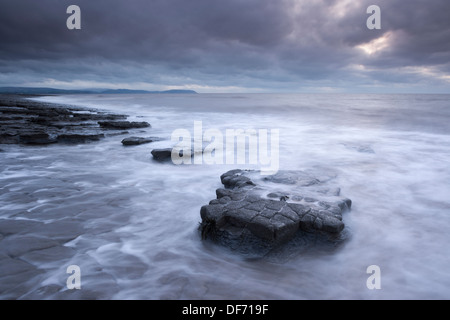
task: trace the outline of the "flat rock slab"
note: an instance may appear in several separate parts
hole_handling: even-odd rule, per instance
[[[59,245],[59,243],[54,240],[50,239],[46,237],[36,236],[13,236],[6,238],[1,241],[2,250],[11,257],[17,257],[32,251],[45,249]]]
[[[54,221],[49,223],[41,224],[35,226],[29,229],[27,233],[29,235],[37,235],[35,236],[43,235],[48,238],[56,241],[62,244],[72,240],[83,234],[85,230],[81,225],[80,221],[74,220],[63,220],[59,221]]]
[[[28,292],[33,287],[39,284],[40,278],[39,276],[44,273],[44,271],[33,265],[19,259],[15,259],[8,256],[2,257],[0,253],[0,295],[2,300],[17,299]]]
[[[55,262],[61,263],[75,256],[76,251],[68,247],[62,246],[54,246],[46,249],[31,251],[26,253],[20,257],[20,259],[31,264],[40,266],[41,268],[45,264],[51,264],[49,265],[55,264]]]
[[[34,228],[36,228],[44,225],[44,223],[42,222],[31,220],[24,220],[4,219],[0,219],[0,233],[4,236],[6,236],[16,234],[27,234]]]
[[[150,143],[158,141],[162,140],[161,139],[156,137],[130,137],[122,140],[122,144],[125,146],[132,146]]]
[[[342,213],[351,208],[351,200],[344,198],[340,196],[340,188],[335,185],[335,175],[324,173],[316,175],[310,172],[296,171],[281,171],[271,176],[262,176],[259,171],[231,170],[220,177],[225,188],[216,190],[217,198],[201,208],[201,215],[202,221],[200,227],[202,238],[211,238],[233,248],[248,246],[254,248],[263,248],[268,249],[276,247],[291,240],[300,231],[310,233],[339,234],[345,226],[342,220]]]

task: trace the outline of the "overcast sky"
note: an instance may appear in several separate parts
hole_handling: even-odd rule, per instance
[[[60,88],[118,88],[160,90],[176,88],[192,89],[201,92],[395,92],[450,93],[450,0],[186,0],[0,0],[0,86],[40,86]],[[67,7],[73,3],[81,8],[81,30],[67,30]],[[366,27],[367,9],[373,3],[381,8],[381,30],[370,30]]]

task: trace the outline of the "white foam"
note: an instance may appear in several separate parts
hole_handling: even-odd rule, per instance
[[[8,179],[9,194],[0,196],[0,207],[4,210],[23,209],[39,217],[42,205],[20,204],[16,197],[24,183],[38,190],[46,187],[43,175],[60,178],[64,187],[77,188],[65,197],[39,199],[40,204],[60,206],[60,219],[75,214],[86,229],[86,233],[69,244],[80,254],[71,260],[74,264],[83,259],[88,271],[99,265],[121,284],[115,298],[213,298],[290,299],[313,298],[318,299],[365,298],[449,298],[450,279],[446,273],[450,260],[449,208],[450,180],[450,136],[446,128],[448,96],[436,98],[431,105],[417,102],[416,98],[380,96],[375,101],[369,96],[241,95],[239,99],[231,95],[166,96],[162,95],[76,95],[38,98],[42,100],[105,109],[149,120],[153,126],[138,135],[170,137],[172,131],[178,128],[192,130],[194,121],[203,121],[204,128],[255,128],[280,128],[280,170],[302,170],[312,168],[331,168],[336,172],[342,195],[353,200],[353,211],[344,215],[344,221],[351,236],[345,246],[331,254],[317,254],[313,252],[295,257],[283,264],[274,264],[261,261],[248,261],[228,251],[201,241],[196,231],[200,219],[199,208],[215,197],[215,189],[221,187],[219,176],[225,171],[242,166],[176,166],[152,162],[150,152],[153,147],[163,147],[168,141],[132,148],[123,148],[120,143],[122,136],[107,138],[98,143],[74,147],[54,145],[44,149],[19,149],[22,162],[18,163],[11,157],[5,157],[1,179]],[[149,269],[136,279],[130,279],[119,273],[127,269],[114,267],[122,255],[134,256],[147,265]],[[369,291],[365,285],[367,279],[366,268],[374,263],[382,268],[383,289],[378,292]],[[431,124],[420,121],[419,114],[433,106],[436,116]],[[45,283],[56,283],[57,277],[49,276]]]

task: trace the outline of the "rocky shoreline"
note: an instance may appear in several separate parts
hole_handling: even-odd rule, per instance
[[[93,141],[97,141],[108,136],[113,135],[128,134],[130,129],[145,128],[150,127],[150,124],[146,122],[133,122],[127,121],[128,116],[123,114],[114,114],[91,108],[84,108],[68,106],[62,106],[55,104],[38,102],[26,99],[28,96],[12,95],[0,95],[0,144],[46,145],[57,143],[73,144],[74,143],[85,143]]]
[[[346,234],[342,214],[351,208],[351,201],[340,196],[340,189],[335,182],[335,175],[320,170],[315,172],[291,171],[281,171],[272,176],[263,176],[257,171],[232,170],[219,177],[224,187],[216,190],[217,197],[201,208],[199,234],[201,238],[223,246],[247,257],[266,258],[275,262],[281,262],[290,256],[300,254],[310,249],[317,253],[321,248],[317,243],[324,243],[327,248],[334,247],[345,240]],[[0,95],[0,144],[37,145],[89,143],[110,136],[131,134],[120,141],[125,148],[161,141],[160,137],[141,137],[131,135],[133,129],[150,128],[150,123],[129,121],[126,114],[115,114],[96,109],[31,101],[25,96]],[[4,290],[6,297],[15,298],[22,295],[27,296],[28,286],[16,286],[25,279],[39,279],[42,272],[38,267],[40,263],[68,259],[76,252],[64,244],[84,234],[82,225],[76,220],[66,217],[59,217],[55,221],[49,222],[3,218],[0,222],[0,279],[6,286]],[[150,150],[154,161],[163,163],[171,161],[172,148]],[[55,293],[59,298],[68,296],[67,291]],[[81,297],[92,293],[83,291]],[[36,297],[41,295],[34,293],[29,297]],[[41,289],[48,293],[52,288]]]
[[[288,260],[290,256],[302,254],[309,250],[319,252],[324,248],[333,248],[347,238],[342,214],[351,208],[351,201],[340,196],[340,190],[335,181],[336,176],[321,170],[314,172],[282,171],[272,176],[263,176],[257,171],[231,170],[220,177],[223,187],[216,190],[216,198],[200,209],[199,241],[207,246],[209,241],[251,258],[265,258],[277,263]],[[33,193],[42,192],[56,198],[56,205],[34,212],[31,220],[27,212],[18,211],[0,219],[0,295],[7,299],[52,297],[61,298],[99,298],[97,289],[88,287],[81,291],[72,293],[57,285],[40,285],[48,267],[42,268],[43,264],[52,268],[55,261],[67,263],[78,254],[77,249],[66,244],[88,233],[95,234],[111,232],[111,224],[86,223],[87,219],[104,219],[95,212],[85,212],[85,200],[91,204],[99,199],[97,194],[86,200],[84,194],[78,194],[79,190],[70,179],[56,177],[41,181],[38,192],[32,188],[27,191],[14,191],[17,202],[35,203],[40,199]],[[109,136],[129,134],[116,144],[128,148],[163,140],[158,137],[141,137],[132,135],[132,130],[152,127],[149,123],[128,121],[128,116],[124,114],[115,114],[96,109],[32,101],[23,96],[0,95],[0,153],[4,153],[5,144],[30,145],[75,144],[97,141]],[[154,161],[164,164],[171,161],[172,148],[148,148]],[[117,292],[118,288],[107,272],[100,269],[94,272],[95,277],[105,279],[112,293]],[[129,217],[122,212],[117,213],[115,206],[99,211],[106,216],[121,215],[119,227],[126,225]],[[76,198],[76,205],[70,204],[69,211],[61,199],[69,195]],[[7,185],[0,188],[0,196],[12,192]],[[114,201],[115,194],[106,195],[108,201]],[[195,219],[190,223],[194,230],[199,220]],[[102,173],[101,169],[97,178],[101,179]]]
[[[51,214],[18,209],[15,214],[6,208],[0,219],[0,296],[4,299],[39,299],[52,297],[58,299],[98,299],[118,291],[116,284],[110,278],[110,274],[97,269],[91,277],[106,279],[110,288],[107,294],[85,284],[85,290],[67,291],[63,285],[41,284],[46,273],[55,263],[68,264],[73,257],[81,253],[66,244],[90,232],[109,232],[113,230],[100,224],[86,230],[86,219],[102,219],[94,213],[88,214],[88,218],[83,217],[84,213],[72,207],[68,210],[63,198],[70,197],[78,197],[76,206],[83,207],[83,202],[88,201],[71,182],[62,177],[55,176],[38,187],[27,187],[26,179],[18,188],[28,191],[13,191],[8,183],[0,186],[0,197],[12,193],[14,200],[10,206],[30,203],[32,208],[39,204],[39,192],[45,192],[58,203],[53,209],[50,205],[48,209]],[[127,134],[133,129],[151,127],[147,122],[127,122],[128,115],[114,114],[91,108],[86,108],[33,101],[25,98],[33,96],[15,95],[0,95],[0,153],[7,153],[3,149],[10,150],[6,145],[33,146],[44,146],[58,144],[77,144],[98,141],[106,137]],[[132,137],[123,139],[131,145],[156,141],[157,137],[151,140]],[[6,177],[3,181],[14,182]],[[111,211],[110,215],[121,214]]]

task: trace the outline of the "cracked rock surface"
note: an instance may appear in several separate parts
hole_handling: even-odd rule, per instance
[[[326,174],[314,175],[310,172],[296,171],[281,171],[271,176],[261,176],[259,171],[233,170],[221,175],[221,181],[225,188],[216,189],[217,198],[201,208],[201,215],[202,221],[200,228],[203,238],[211,238],[231,247],[274,247],[287,242],[295,236],[299,231],[311,233],[339,234],[345,226],[342,220],[342,213],[351,208],[351,200],[340,196],[340,188],[335,185],[335,175]]]

